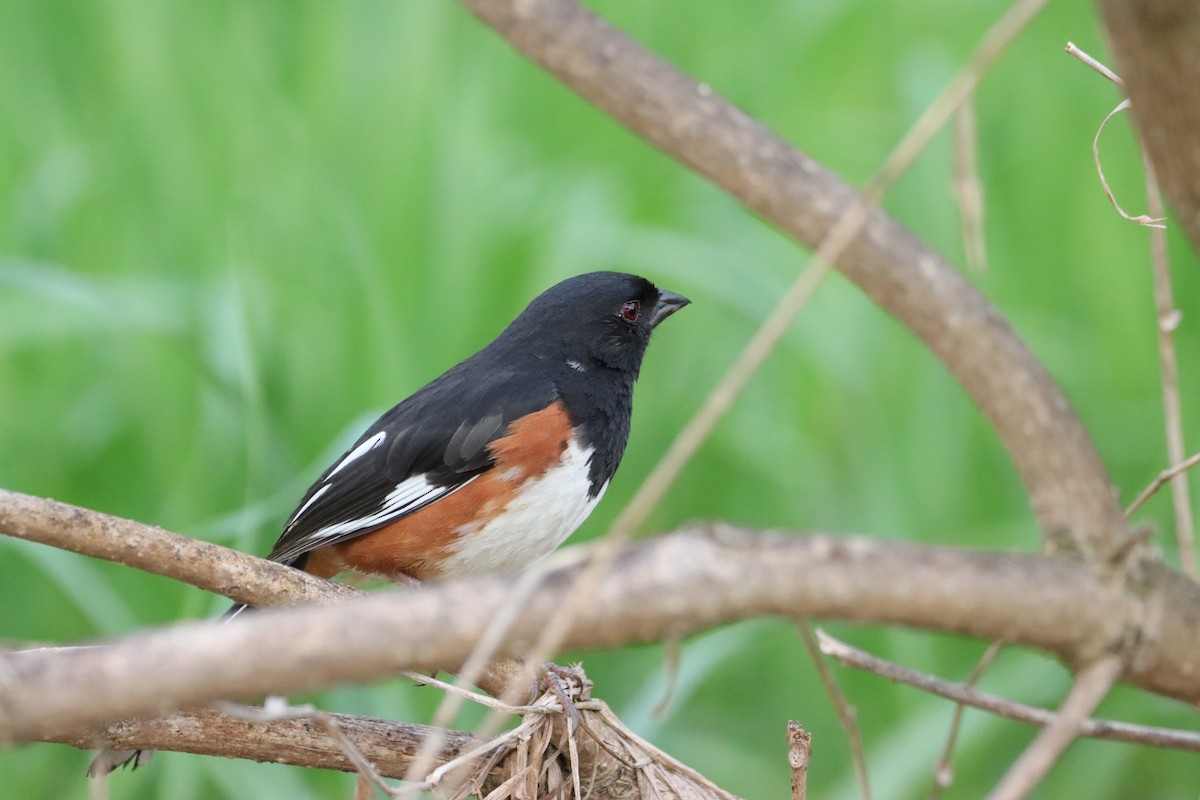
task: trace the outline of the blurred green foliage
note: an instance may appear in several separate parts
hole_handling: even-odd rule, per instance
[[[648,147],[538,71],[451,1],[176,2],[4,0],[0,20],[0,487],[53,497],[263,554],[303,488],[372,416],[490,339],[537,291],[568,275],[610,266],[644,274],[695,301],[656,336],[638,391],[631,448],[610,493],[577,538],[601,533],[803,264],[805,254],[716,190]],[[841,531],[970,547],[1033,550],[1039,537],[1011,466],[988,426],[935,360],[841,277],[831,279],[646,526],[654,532],[705,517],[754,526]],[[982,83],[977,102],[989,269],[970,274],[1059,378],[1093,433],[1125,500],[1165,465],[1146,233],[1114,215],[1096,180],[1089,145],[1099,121],[1118,101],[1116,90],[1061,50],[1069,38],[1101,57],[1105,51],[1088,5],[1053,4]],[[963,59],[1006,2],[715,2],[596,0],[594,8],[854,182],[862,183]],[[795,717],[814,732],[811,796],[857,797],[845,741],[790,623],[762,620],[710,632],[686,643],[671,713],[663,720],[650,714],[666,683],[660,648],[581,654],[602,696],[643,735],[736,793],[753,798],[786,794],[785,721]],[[0,537],[0,636],[10,641],[69,641],[215,613],[224,602],[159,578]],[[924,797],[952,707],[866,675],[837,671],[857,708],[879,796]],[[166,753],[146,769],[113,777],[112,798],[347,797],[352,779],[343,775]],[[1195,756],[1083,741],[1057,767],[1038,796],[1195,797]],[[964,260],[951,184],[951,136],[944,132],[887,199],[888,210],[955,262]],[[86,798],[84,752],[39,744],[0,752],[1,794],[16,798]],[[1033,736],[1030,728],[968,712],[949,797],[979,797]],[[932,634],[832,625],[833,631],[890,658],[951,677],[965,676],[985,644]],[[1034,653],[1010,651],[983,681],[983,688],[1029,702],[1053,704],[1068,684],[1065,670]],[[425,721],[437,693],[392,681],[320,694],[324,708]],[[1196,259],[1173,234],[1184,399],[1196,397]],[[1128,207],[1144,208],[1138,157],[1127,119],[1118,119],[1102,140],[1107,173]],[[1158,724],[1195,726],[1194,711],[1128,689],[1108,699],[1102,713]],[[1143,512],[1174,560],[1165,494]],[[1200,430],[1196,403],[1185,402],[1187,430]]]

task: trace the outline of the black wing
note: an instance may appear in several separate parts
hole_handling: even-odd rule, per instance
[[[356,538],[400,519],[459,489],[495,464],[487,445],[504,435],[512,421],[547,407],[558,397],[554,383],[513,371],[472,369],[467,361],[431,383],[381,416],[310,488],[287,523],[268,558],[291,565],[313,550]]]

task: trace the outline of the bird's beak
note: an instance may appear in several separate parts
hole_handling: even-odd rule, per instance
[[[659,289],[659,298],[650,317],[648,327],[652,330],[665,319],[691,302],[688,298],[675,293]]]

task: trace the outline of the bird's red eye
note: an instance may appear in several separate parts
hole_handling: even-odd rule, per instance
[[[621,316],[626,320],[632,322],[637,320],[640,314],[641,306],[640,302],[636,300],[625,301],[621,311]]]

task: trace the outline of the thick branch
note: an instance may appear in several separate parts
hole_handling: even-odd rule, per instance
[[[0,533],[114,562],[173,579],[258,607],[337,601],[362,594],[356,588],[314,577],[304,572],[222,546],[186,537],[157,527],[44,498],[40,498],[0,489]],[[523,672],[519,664],[500,658],[490,664],[476,680],[478,687],[497,695]]]
[[[1144,596],[1132,601],[1118,583],[1098,576],[1079,560],[973,552],[840,537],[754,534],[719,525],[665,536],[630,548],[600,583],[591,603],[580,613],[564,645],[570,648],[612,647],[691,633],[731,621],[772,614],[907,625],[1022,643],[1057,654],[1072,664],[1088,663],[1104,651],[1132,640],[1139,643],[1126,680],[1157,692],[1196,702],[1200,697],[1200,589],[1170,570],[1155,566],[1145,579]],[[264,611],[231,624],[187,623],[69,654],[12,653],[5,659],[0,684],[0,740],[41,738],[124,717],[162,714],[219,699],[305,691],[340,682],[372,680],[404,668],[426,670],[461,663],[512,589],[512,580],[492,577],[442,583],[408,591],[378,593],[332,605]],[[508,634],[501,653],[519,655],[537,635],[568,592],[578,569],[550,572]],[[1136,610],[1146,610],[1146,626],[1133,632],[1123,626]]]
[[[73,732],[43,739],[83,749],[92,749],[103,746],[118,750],[166,750],[345,771],[355,771],[337,740],[327,731],[310,719],[286,719],[267,721],[251,721],[207,709],[136,721],[114,723],[102,729],[85,733]],[[415,755],[434,728],[373,718],[331,713],[327,715],[385,777],[403,778]],[[442,731],[443,750],[434,760],[435,767],[481,744],[474,736],[456,731]]]
[[[1123,80],[1140,137],[1162,186],[1195,251],[1200,253],[1200,137],[1196,136],[1200,128],[1200,5],[1193,0],[1103,0],[1099,4],[1116,61],[1117,69]]]
[[[992,422],[1009,451],[1026,486],[1043,531],[1052,542],[1105,553],[1124,526],[1104,468],[1088,436],[1059,389],[994,308],[945,261],[885,213],[876,211],[857,240],[837,259],[837,266],[873,299],[915,332],[949,369]],[[713,92],[678,71],[571,0],[462,0],[463,4],[527,56],[588,100],[660,149],[706,177],[808,247],[816,247],[837,219],[857,203],[858,195],[844,182]]]

